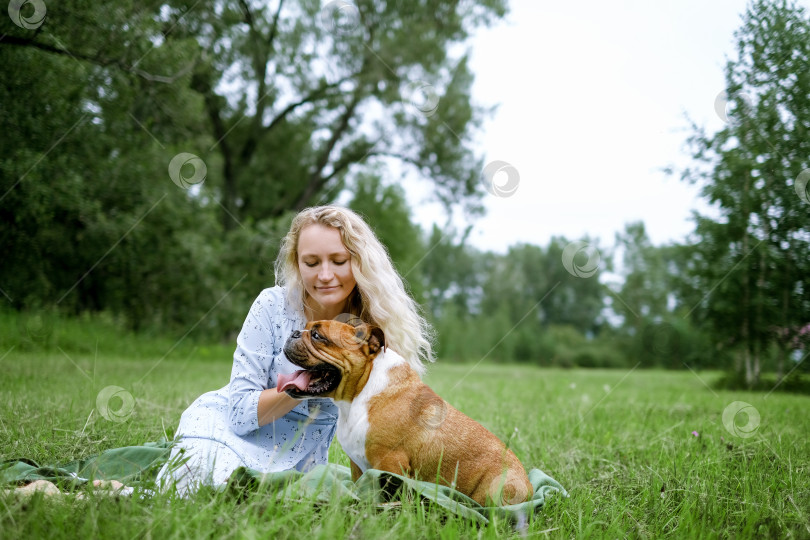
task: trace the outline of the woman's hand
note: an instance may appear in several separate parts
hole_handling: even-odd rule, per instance
[[[290,397],[286,392],[279,392],[274,388],[270,388],[262,391],[259,397],[257,411],[258,423],[260,427],[270,423],[283,416],[293,409],[301,400]]]

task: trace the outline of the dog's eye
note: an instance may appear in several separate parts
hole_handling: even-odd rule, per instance
[[[325,338],[316,330],[312,330],[310,334],[311,334],[312,339],[314,339],[320,341],[325,341]]]

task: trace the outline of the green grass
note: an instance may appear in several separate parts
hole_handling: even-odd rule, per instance
[[[721,374],[630,370],[566,370],[486,363],[465,365],[440,363],[430,366],[426,381],[445,399],[507,441],[526,466],[542,469],[567,487],[571,498],[555,498],[529,523],[528,537],[751,538],[810,537],[810,397],[792,394],[718,391],[709,387]],[[171,437],[184,408],[201,393],[225,385],[231,370],[231,347],[201,347],[156,337],[110,336],[116,325],[77,324],[73,333],[54,327],[46,344],[4,337],[0,354],[0,460],[27,457],[44,464],[59,464],[107,449]],[[92,497],[86,500],[0,497],[0,538],[118,537],[325,538],[456,538],[491,538],[517,535],[505,521],[479,526],[435,509],[409,502],[382,510],[364,504],[316,504],[294,497],[280,501],[259,493],[240,503],[219,494],[202,494],[191,500],[118,500]],[[723,410],[735,400],[750,403],[760,414],[759,426],[747,439],[734,435],[724,427]],[[135,400],[131,414],[117,422],[104,418],[95,407],[100,390],[112,385],[123,387]],[[330,452],[330,462],[349,463],[335,441]],[[16,326],[0,316],[0,328],[9,331]]]

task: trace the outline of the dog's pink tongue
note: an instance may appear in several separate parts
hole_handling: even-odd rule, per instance
[[[310,373],[305,370],[300,370],[290,374],[278,374],[277,379],[277,391],[282,392],[291,387],[295,387],[302,391],[306,390],[309,384],[311,377]]]

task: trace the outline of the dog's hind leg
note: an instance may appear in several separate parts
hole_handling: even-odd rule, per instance
[[[372,468],[397,474],[408,477],[413,477],[409,458],[407,454],[402,451],[384,450],[380,452],[376,451],[368,453],[377,456],[381,456],[377,459],[373,460],[370,464]]]
[[[355,482],[359,479],[362,474],[362,470],[360,468],[354,461],[350,459],[350,465],[352,480]]]

